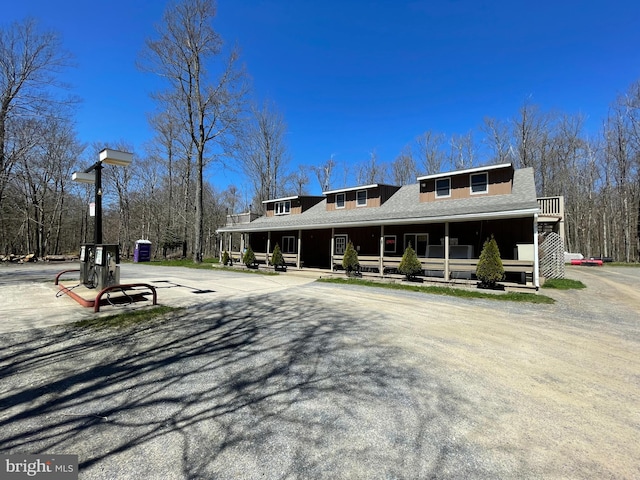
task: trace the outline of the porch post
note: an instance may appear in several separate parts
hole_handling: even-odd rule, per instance
[[[269,265],[269,255],[270,249],[271,235],[271,231],[268,232],[266,251],[265,256],[265,263],[268,267]]]
[[[566,244],[565,233],[565,225],[564,202],[564,196],[560,196],[559,198],[560,208],[560,213],[559,211],[561,217],[559,223],[559,227],[558,232],[564,243]],[[606,222],[603,224],[606,225]],[[537,224],[537,220],[536,218],[536,222]]]
[[[533,228],[534,250],[534,268],[533,277],[534,285],[537,291],[539,288],[539,270],[538,239],[538,226],[537,222],[538,218],[538,214],[534,214],[533,221]]]
[[[240,255],[242,256],[245,248],[245,234],[244,232],[239,235],[241,235],[240,240]],[[242,258],[241,258],[241,262],[242,260]]]
[[[330,257],[331,261],[330,266],[331,271],[333,271],[334,261],[334,251],[335,251],[334,247],[335,239],[334,241],[335,233],[335,228],[331,228],[331,239],[330,246],[331,250]]]
[[[380,275],[384,275],[384,225],[381,225],[380,237],[379,262],[379,271]]]
[[[296,264],[296,268],[300,269],[301,267],[301,250],[302,246],[301,235],[302,230],[298,230],[298,239],[297,244],[298,242],[297,249]]]
[[[444,251],[444,281],[450,281],[449,260],[449,222],[445,222]]]
[[[223,243],[224,235],[223,233],[221,236],[220,234],[220,240],[219,257],[219,262],[221,262],[222,258],[224,242]]]

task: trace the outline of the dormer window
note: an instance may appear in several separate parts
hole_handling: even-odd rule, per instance
[[[285,201],[275,202],[275,215],[283,215],[290,214],[291,206],[291,202],[289,200]]]
[[[357,191],[356,198],[356,206],[359,207],[366,206],[367,204],[367,191],[365,190],[359,190],[361,191]]]
[[[435,184],[435,198],[446,198],[451,196],[451,181],[450,177],[444,178],[436,179]]]
[[[484,172],[480,173],[475,173],[470,175],[470,182],[471,194],[479,194],[488,193],[488,172]]]
[[[346,208],[345,207],[345,193],[340,193],[336,194],[336,209]]]

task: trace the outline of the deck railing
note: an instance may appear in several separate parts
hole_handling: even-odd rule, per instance
[[[401,262],[401,257],[384,256],[381,264],[379,256],[358,255],[358,259],[362,270],[383,275],[396,272]],[[505,272],[521,274],[521,283],[530,284],[533,280],[533,276],[535,265],[534,261],[524,260],[501,259]],[[471,279],[476,270],[479,259],[449,259],[449,278],[464,278]],[[444,278],[445,262],[444,258],[419,258],[425,277]],[[333,255],[333,270],[341,268],[343,255]],[[294,266],[296,262],[296,254],[283,254],[286,264]],[[230,255],[234,263],[242,263],[242,255],[240,251],[231,251]],[[266,264],[267,254],[263,252],[254,252],[258,263]]]
[[[546,215],[564,217],[564,198],[561,196],[555,196],[553,197],[542,197],[537,199],[539,207],[541,211],[541,215],[545,216]]]
[[[285,264],[295,266],[297,261],[297,254],[283,253],[283,257]],[[267,263],[267,256],[270,260],[272,254],[269,255],[265,252],[258,252],[254,251],[254,254],[258,263]],[[242,263],[242,252],[238,251],[229,252],[231,258],[234,263]]]
[[[401,257],[383,257],[382,262],[382,270],[380,270],[380,257],[376,256],[359,256],[358,259],[361,267],[365,270],[386,274],[397,270],[401,261]],[[502,259],[504,270],[508,273],[519,273],[522,277],[522,283],[531,283],[533,280],[533,274],[535,266],[534,261],[522,260]],[[449,278],[471,278],[471,275],[475,273],[479,259],[449,259]],[[421,265],[426,277],[436,277],[443,278],[445,270],[445,260],[441,258],[420,258]],[[333,255],[334,268],[341,268],[343,256],[339,255]]]

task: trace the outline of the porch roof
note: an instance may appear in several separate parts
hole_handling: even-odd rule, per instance
[[[419,184],[404,185],[382,205],[375,207],[326,211],[326,199],[300,214],[261,217],[248,224],[221,227],[217,232],[257,232],[261,231],[306,230],[324,228],[403,224],[410,223],[434,223],[448,221],[453,222],[462,221],[532,216],[539,212],[535,189],[533,168],[514,170],[512,194],[477,196],[461,199],[451,199],[429,202],[419,202]]]

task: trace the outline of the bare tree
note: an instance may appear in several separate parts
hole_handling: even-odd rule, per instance
[[[416,163],[413,157],[410,146],[406,146],[391,164],[391,172],[393,179],[393,183],[396,185],[407,185],[416,181],[417,174]]]
[[[322,164],[321,165],[312,167],[312,169],[316,175],[317,178],[320,185],[321,191],[327,191],[331,188],[332,184],[332,178],[336,164],[334,159],[334,155],[332,154],[329,159]]]
[[[632,255],[632,249],[636,242],[632,239],[634,232],[632,226],[637,220],[636,203],[635,198],[640,179],[635,158],[637,154],[634,150],[630,133],[631,131],[629,120],[619,102],[614,107],[607,121],[605,133],[606,143],[606,161],[612,166],[613,180],[617,203],[615,214],[622,229],[617,236],[623,240],[621,252],[625,261],[630,262]]]
[[[75,102],[74,98],[63,98],[56,94],[67,86],[59,80],[59,75],[64,68],[71,66],[70,55],[63,49],[59,36],[54,32],[41,32],[35,19],[27,19],[20,23],[16,22],[5,28],[0,28],[0,204],[3,203],[6,188],[13,168],[35,144],[20,144],[15,140],[21,127],[28,124],[28,119],[34,119],[41,122],[50,117],[66,117],[69,112],[67,107],[72,106]],[[2,229],[3,239],[6,232]]]
[[[287,177],[287,168],[289,160],[286,143],[287,126],[282,115],[276,111],[274,105],[265,102],[261,108],[251,107],[251,116],[245,124],[240,136],[238,156],[246,176],[251,182],[254,188],[254,198],[253,203],[258,206],[257,211],[262,207],[262,202],[269,199],[278,198],[284,190]]]
[[[175,105],[165,104],[166,109],[151,118],[150,122],[156,132],[150,151],[153,157],[157,159],[166,168],[167,174],[165,181],[167,198],[165,204],[163,221],[163,232],[159,240],[165,257],[168,251],[181,246],[183,258],[187,256],[187,249],[189,234],[189,227],[195,224],[193,217],[193,184],[192,180],[194,167],[193,144],[189,130],[181,127],[183,123],[179,112]]]
[[[179,116],[182,126],[189,134],[195,155],[196,175],[195,207],[194,262],[201,263],[204,233],[203,174],[207,162],[216,155],[224,152],[239,117],[245,92],[244,74],[237,66],[238,52],[233,50],[221,66],[212,62],[223,55],[222,40],[211,24],[216,12],[213,0],[184,0],[168,7],[164,14],[163,23],[157,30],[158,39],[148,39],[141,63],[143,69],[157,73],[169,83],[169,89],[155,96],[161,104],[172,106]]]
[[[222,199],[222,203],[225,209],[226,213],[230,215],[233,214],[239,213],[241,202],[241,195],[238,189],[235,185],[229,185],[226,190],[223,191],[221,195]]]
[[[19,146],[28,145],[15,165],[13,186],[19,189],[21,199],[13,198],[14,208],[22,212],[24,220],[23,231],[27,249],[38,257],[57,252],[60,240],[62,224],[66,220],[63,216],[66,199],[66,188],[71,179],[72,168],[83,148],[77,141],[71,122],[64,119],[49,118],[41,121],[30,119],[21,122],[20,134],[14,138]]]
[[[637,175],[635,194],[636,198],[634,203],[637,213],[635,221],[636,223],[635,233],[636,237],[635,245],[636,253],[636,258],[640,258],[640,79],[632,84],[627,93],[620,101],[624,107],[625,115],[628,120],[630,135],[630,142],[636,161],[635,163]]]
[[[385,183],[387,176],[387,166],[384,164],[379,162],[377,153],[374,149],[369,155],[369,160],[362,163],[358,166],[357,172],[356,183],[359,185],[379,183]]]
[[[484,141],[487,143],[492,154],[491,162],[498,164],[510,162],[513,160],[513,150],[510,136],[509,127],[507,123],[493,118],[485,117],[483,121],[483,125],[482,129],[486,136]]]
[[[431,131],[427,131],[416,138],[416,157],[422,172],[428,175],[438,173],[442,170],[445,159],[445,154],[443,148],[445,140],[445,135],[441,133],[436,133]]]
[[[296,171],[289,175],[287,182],[288,188],[291,188],[293,194],[298,195],[305,195],[307,192],[307,188],[310,180],[308,174],[308,168],[305,166],[299,165],[297,171]]]
[[[450,153],[450,164],[454,166],[457,169],[469,168],[474,166],[476,156],[476,148],[473,137],[473,133],[471,131],[463,135],[452,135],[449,142],[451,148]]]

